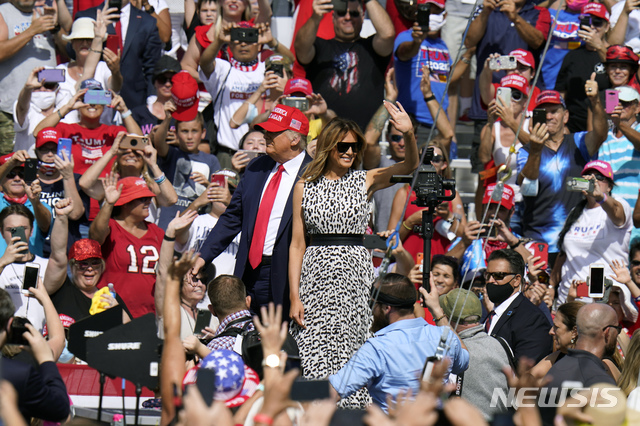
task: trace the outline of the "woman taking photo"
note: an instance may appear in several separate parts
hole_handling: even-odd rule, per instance
[[[627,258],[632,225],[632,210],[626,201],[615,195],[610,195],[614,185],[612,168],[607,162],[596,160],[586,164],[582,172],[582,177],[594,183],[593,191],[583,191],[584,198],[569,214],[562,230],[559,235],[558,244],[561,252],[556,261],[551,275],[550,284],[556,287],[559,303],[565,303],[572,281],[586,281],[592,264],[603,264],[606,277],[615,274],[610,265],[614,259]]]
[[[155,194],[148,189],[144,179],[132,176],[119,180],[117,174],[110,174],[103,180],[104,192],[104,200],[100,211],[91,225],[89,233],[91,239],[95,240],[102,245],[102,253],[106,262],[106,270],[99,285],[100,289],[113,282],[116,293],[120,295],[129,308],[132,316],[136,318],[151,312],[155,312],[154,289],[156,279],[155,268],[159,258],[160,249],[164,234],[163,230],[151,223],[145,221],[149,214],[149,206]]]
[[[369,252],[361,243],[370,218],[373,192],[390,186],[390,176],[412,173],[418,166],[418,153],[411,120],[401,105],[384,102],[394,126],[403,133],[406,143],[405,160],[388,167],[365,171],[355,170],[363,158],[364,137],[354,121],[335,118],[325,127],[318,139],[316,156],[295,186],[293,196],[293,222],[289,264],[290,298],[291,302],[290,315],[295,321],[291,326],[291,332],[298,344],[305,378],[324,378],[336,372],[348,361],[369,335],[371,312],[368,304],[373,280],[373,268]],[[359,393],[343,403],[348,406],[364,406],[367,394]],[[308,248],[304,239],[307,233],[311,238]]]
[[[120,144],[126,133],[122,132],[118,134],[109,150],[88,169],[79,180],[79,185],[85,193],[95,200],[102,201],[104,197],[104,188],[100,179],[108,165],[111,164],[110,171],[117,174],[122,178],[131,177],[142,177],[151,191],[156,195],[155,208],[174,205],[178,199],[174,187],[157,165],[157,150],[149,144],[145,146],[143,150],[120,149]],[[151,172],[155,178],[151,178]]]

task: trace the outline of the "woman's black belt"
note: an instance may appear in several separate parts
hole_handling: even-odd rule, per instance
[[[310,237],[310,242],[309,246],[363,246],[363,234],[311,234]]]

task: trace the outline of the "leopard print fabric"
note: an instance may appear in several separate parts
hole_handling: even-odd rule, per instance
[[[303,329],[292,322],[291,332],[298,344],[305,377],[322,379],[337,372],[353,355],[370,335],[371,313],[368,302],[373,281],[373,271],[370,253],[363,246],[311,246],[306,249],[303,260],[300,285],[300,297],[304,307],[304,318],[307,329]],[[366,184],[366,171],[350,171],[339,180],[331,180],[322,177],[315,182],[305,183],[302,205],[307,234],[364,234],[372,211],[372,203],[367,199]],[[368,392],[364,389],[340,402],[343,407],[363,408],[371,401]]]

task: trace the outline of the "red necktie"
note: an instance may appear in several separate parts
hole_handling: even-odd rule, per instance
[[[262,258],[266,234],[270,216],[284,169],[284,165],[280,165],[270,181],[261,200],[257,215],[249,253],[249,262],[253,269],[257,268],[261,262]]]
[[[491,322],[493,318],[495,315],[495,311],[491,311],[485,323],[485,332],[488,334],[491,326]]]

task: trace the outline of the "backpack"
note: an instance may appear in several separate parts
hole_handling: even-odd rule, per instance
[[[222,333],[218,334],[214,338],[229,336],[236,337],[236,345],[240,344],[242,358],[246,365],[253,369],[259,376],[262,381],[263,375],[263,371],[262,362],[264,357],[261,344],[260,333],[255,329],[249,330],[250,325],[253,325],[251,316],[245,316],[230,322]],[[287,338],[284,343],[282,350],[288,354],[287,365],[294,364],[298,368],[300,360],[298,347],[296,342],[290,334],[287,334]],[[233,325],[244,321],[247,321],[243,327],[233,327]],[[239,343],[238,339],[241,339]]]

